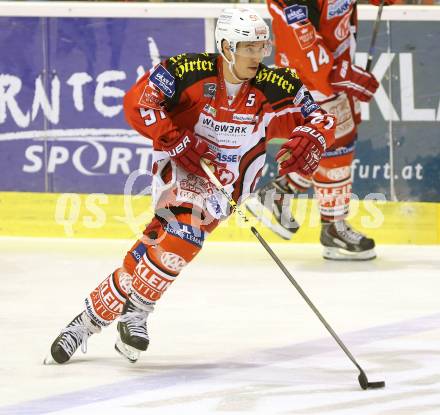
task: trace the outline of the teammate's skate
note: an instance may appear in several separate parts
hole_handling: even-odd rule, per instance
[[[87,315],[85,311],[83,311],[70,322],[61,332],[52,344],[50,356],[46,357],[44,361],[45,364],[57,363],[60,364],[67,362],[79,347],[80,346],[83,353],[86,353],[87,349],[87,341],[90,336],[95,333],[99,333],[101,331],[101,327],[93,323]]]
[[[290,240],[295,232],[299,229],[299,225],[291,214],[291,200],[297,192],[289,188],[285,178],[279,177],[256,192],[255,196],[246,201],[246,209],[262,223],[274,232],[286,240]]]
[[[141,351],[146,351],[149,344],[149,338],[147,328],[147,319],[149,312],[140,308],[128,299],[125,304],[117,325],[118,337],[116,341],[115,348],[119,353],[128,359],[131,363],[135,363],[138,359]]]
[[[322,226],[320,239],[321,243],[324,247],[323,256],[325,259],[336,260],[369,260],[374,259],[376,255],[374,250],[375,244],[374,240],[365,236],[359,232],[355,230],[343,220],[335,222],[323,222]]]

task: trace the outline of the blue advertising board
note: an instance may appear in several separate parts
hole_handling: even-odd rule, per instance
[[[150,184],[151,142],[130,129],[122,115],[122,99],[124,92],[149,68],[165,57],[184,52],[204,51],[205,45],[204,19],[60,18],[0,17],[0,45],[4,51],[0,60],[0,180],[0,191],[73,192],[125,193],[128,178],[134,174],[132,191],[137,192]],[[440,120],[440,88],[436,79],[436,69],[440,63],[440,49],[436,46],[440,35],[438,22],[384,21],[379,32],[373,69],[381,85],[372,102],[361,107],[364,121],[360,127],[353,172],[355,192],[361,199],[370,193],[382,193],[390,200],[390,183],[392,177],[396,195],[401,200],[440,201],[440,149],[438,128]],[[357,63],[364,66],[371,33],[372,22],[360,21]],[[272,157],[278,146],[269,146],[269,161],[262,184],[277,171]],[[390,164],[390,143],[394,162]],[[174,30],[165,30],[171,23]]]
[[[2,168],[0,179],[0,190],[30,191],[123,193],[127,178],[132,172],[137,172],[134,190],[143,189],[150,184],[150,175],[146,174],[151,169],[151,141],[130,130],[124,119],[122,108],[123,93],[148,69],[165,57],[187,51],[204,51],[204,19],[172,19],[173,30],[165,31],[163,27],[170,23],[169,19],[64,18],[16,18],[0,18],[0,44],[10,52],[0,58],[0,164]]]

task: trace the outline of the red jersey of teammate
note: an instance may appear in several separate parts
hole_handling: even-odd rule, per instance
[[[277,65],[294,67],[297,71],[299,76],[312,92],[317,91],[327,96],[332,95],[334,92],[328,78],[333,66],[334,60],[343,55],[353,53],[354,41],[354,35],[357,25],[356,2],[351,0],[311,0],[307,1],[289,0],[266,0],[273,19],[272,27],[276,41],[276,53],[275,60]]]
[[[164,151],[164,143],[172,141],[186,132],[208,143],[209,147],[216,155],[215,165],[217,175],[226,189],[237,200],[253,191],[265,162],[266,141],[272,138],[290,138],[295,127],[311,123],[317,131],[318,138],[325,149],[334,143],[334,127],[329,128],[328,122],[334,123],[334,118],[326,114],[315,102],[294,71],[288,68],[271,69],[261,64],[256,77],[244,83],[233,101],[229,103],[222,71],[221,59],[218,54],[185,54],[167,59],[144,75],[125,96],[124,105],[127,122],[141,134],[153,140],[154,156],[153,178],[155,182],[153,195],[156,206],[192,206],[208,212],[215,218],[223,216],[227,210],[227,201],[217,193],[208,180],[190,173],[174,163],[170,163],[170,154]],[[215,195],[214,199],[205,195]]]

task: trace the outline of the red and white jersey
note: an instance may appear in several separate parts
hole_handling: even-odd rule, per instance
[[[129,124],[142,135],[152,139],[154,151],[153,184],[153,196],[156,207],[167,206],[194,206],[209,212],[215,219],[225,215],[227,202],[208,180],[189,173],[171,161],[167,152],[162,151],[161,140],[172,141],[187,131],[206,141],[211,149],[217,154],[216,164],[216,175],[236,201],[253,191],[264,166],[266,143],[271,138],[289,138],[294,127],[319,120],[324,113],[314,101],[293,70],[288,68],[271,69],[261,64],[255,78],[243,83],[235,99],[229,104],[222,69],[222,58],[217,54],[184,54],[169,58],[150,70],[129,90],[124,99],[125,116]],[[323,134],[324,140],[332,141],[333,137],[327,131]],[[316,124],[318,130],[322,127]]]
[[[278,66],[289,66],[295,69],[303,82],[308,88],[317,101],[321,101],[334,94],[328,79],[334,60],[343,55],[354,56],[355,42],[355,34],[357,27],[356,0],[267,0],[269,11],[274,20],[272,24],[275,40],[275,61]]]

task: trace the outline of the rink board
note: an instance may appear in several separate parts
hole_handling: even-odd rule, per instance
[[[134,4],[110,3],[105,5],[80,2],[35,2],[31,4],[0,1],[0,44],[8,45],[10,53],[0,61],[0,209],[0,235],[125,238],[135,238],[152,215],[149,197],[142,197],[128,203],[123,194],[142,194],[151,183],[151,142],[129,130],[124,120],[121,104],[122,94],[147,69],[164,57],[185,51],[215,50],[213,29],[223,4]],[[371,104],[362,107],[364,121],[360,128],[353,168],[353,195],[363,199],[374,193],[392,200],[391,181],[393,177],[397,199],[415,202],[388,202],[380,206],[384,219],[378,227],[368,208],[368,202],[362,202],[358,213],[356,201],[351,208],[356,213],[351,222],[381,243],[439,244],[440,150],[438,143],[438,125],[440,121],[440,94],[433,69],[439,60],[440,6],[395,6],[385,9],[377,41],[373,70],[382,84]],[[310,200],[294,214],[303,225],[294,242],[316,242],[319,237],[319,219],[315,205]],[[359,9],[360,25],[357,63],[364,66],[377,7],[361,5]],[[249,232],[232,219],[220,226],[212,236],[213,240],[254,240]],[[273,159],[277,146],[269,144],[267,168],[260,184],[272,178],[276,169]],[[265,18],[269,17],[266,4],[252,4]],[[280,238],[262,230],[267,240],[283,242]],[[390,163],[390,147],[393,151],[394,165]],[[174,30],[164,31],[171,23]]]
[[[133,239],[137,237],[152,217],[151,196],[127,197],[123,195],[61,193],[0,192],[0,236],[60,237],[73,238],[124,238]],[[351,215],[349,219],[352,224],[375,239],[378,243],[395,244],[440,244],[440,203],[408,202],[391,202],[353,201],[351,208]],[[294,215],[303,225],[291,242],[316,243],[319,239],[319,215],[315,199],[294,200],[292,207]],[[216,241],[254,241],[253,236],[246,225],[242,224],[236,216],[232,216],[229,220],[222,223],[208,239]],[[257,225],[264,237],[273,242],[283,242],[283,240],[261,226]]]

